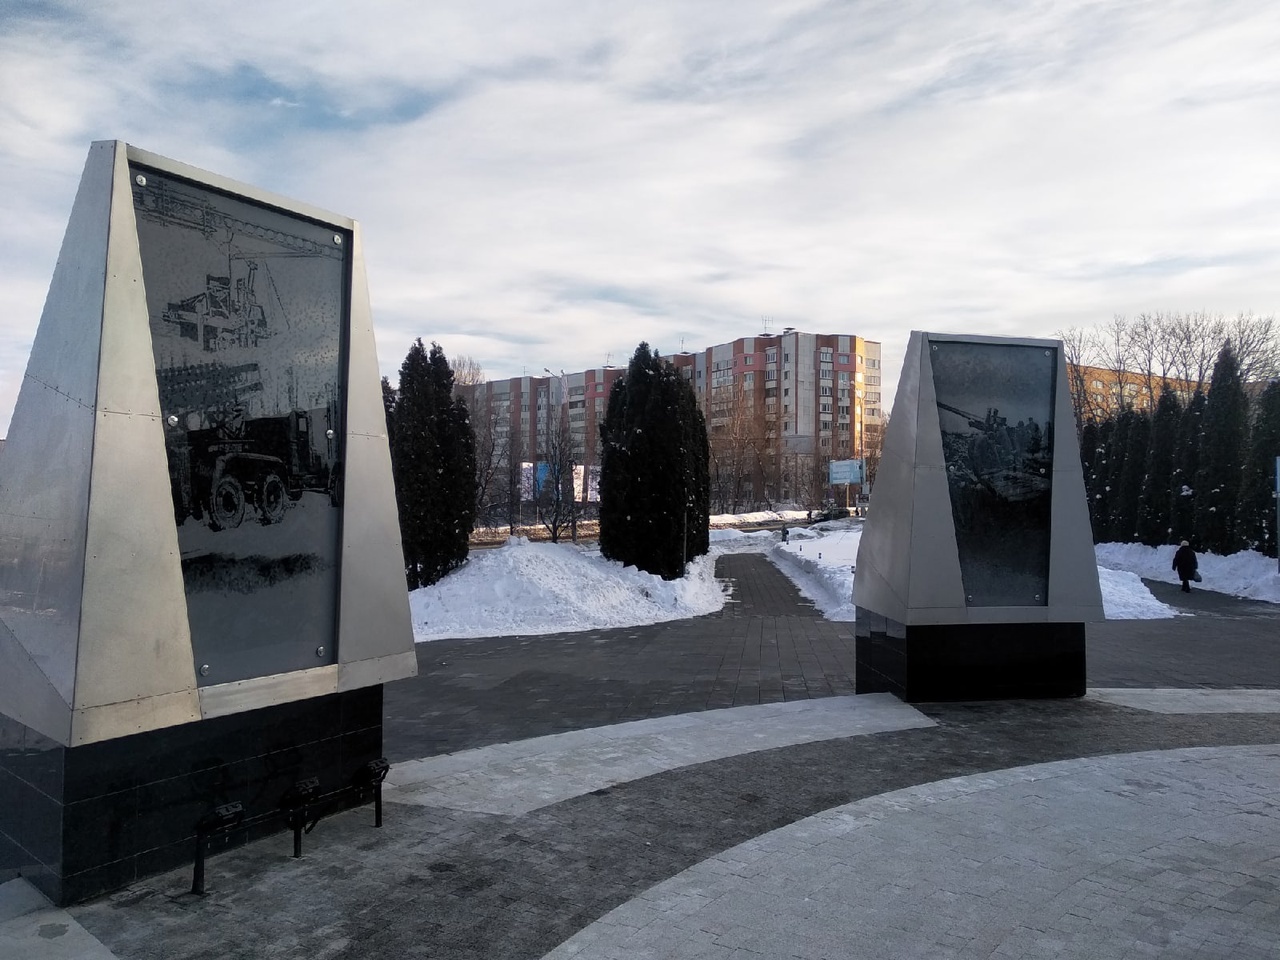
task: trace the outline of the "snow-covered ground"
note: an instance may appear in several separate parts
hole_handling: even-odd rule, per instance
[[[829,620],[854,620],[854,567],[862,526],[859,520],[840,520],[789,529],[786,544],[776,530],[745,533],[731,529],[713,530],[711,555],[693,561],[689,575],[673,583],[602,558],[595,545],[533,543],[516,537],[500,548],[472,551],[466,564],[434,586],[414,591],[409,598],[417,641],[457,637],[531,635],[639,625],[708,614],[720,610],[726,600],[726,587],[714,578],[714,557],[726,552],[748,551],[765,553]],[[1151,548],[1137,545],[1105,544],[1096,548],[1105,611],[1108,619],[1155,619],[1176,616],[1173,609],[1155,599],[1139,577],[1177,583],[1170,568],[1174,547]],[[1280,578],[1274,561],[1254,552],[1227,557],[1201,555],[1202,588],[1280,603]],[[751,514],[740,522],[763,523],[797,519],[804,514]],[[731,518],[717,517],[712,520],[726,524]]]

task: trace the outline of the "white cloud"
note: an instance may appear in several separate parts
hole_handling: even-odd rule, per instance
[[[0,228],[0,268],[6,278],[0,336],[0,433],[16,392],[11,373],[23,365],[89,139],[117,138],[362,220],[384,372],[393,373],[416,335],[475,357],[495,376],[624,361],[642,337],[664,351],[708,345],[760,330],[760,317],[818,332],[853,332],[884,341],[887,399],[911,328],[1036,335],[1146,309],[1280,310],[1280,66],[1273,54],[1280,30],[1270,2],[963,4],[793,2],[425,5],[406,3],[290,5],[265,1],[248,17],[240,4],[148,1],[69,6],[62,22],[8,20],[0,38],[0,185],[10,217]]]

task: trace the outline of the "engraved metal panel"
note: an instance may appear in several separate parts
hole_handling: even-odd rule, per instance
[[[1047,606],[1049,576],[1056,350],[1039,346],[930,340],[930,357],[962,578],[968,606]]]
[[[198,683],[205,686],[336,663],[345,389],[343,336],[350,270],[350,231],[283,212],[136,164],[130,170],[170,477]]]

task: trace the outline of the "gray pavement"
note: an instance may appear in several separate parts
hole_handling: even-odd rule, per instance
[[[5,915],[5,903],[23,897],[0,887],[0,955],[18,957],[436,957],[441,958],[955,956],[1252,956],[1276,938],[1280,882],[1276,789],[1280,717],[1267,678],[1277,674],[1273,610],[1219,598],[1170,622],[1101,624],[1089,634],[1091,695],[1079,700],[909,705],[852,695],[852,625],[823,622],[763,557],[722,557],[717,571],[736,580],[736,601],[720,615],[620,632],[421,644],[422,676],[387,690],[387,751],[397,762],[383,830],[373,830],[369,810],[353,811],[319,823],[296,862],[283,835],[211,859],[206,897],[190,897],[188,871],[174,871],[70,911]],[[99,954],[19,953],[82,934]],[[2,938],[21,927],[27,939]]]

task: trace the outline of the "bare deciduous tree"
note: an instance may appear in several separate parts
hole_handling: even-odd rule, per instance
[[[485,382],[487,378],[481,364],[474,358],[467,355],[457,355],[453,364],[456,385],[477,385]]]

